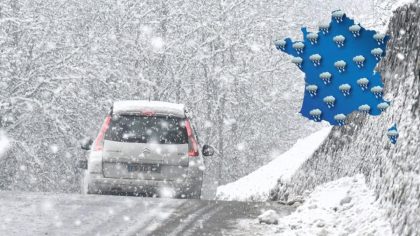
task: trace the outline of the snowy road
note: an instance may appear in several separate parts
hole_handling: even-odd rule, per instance
[[[255,219],[263,211],[267,209],[275,209],[281,215],[289,215],[295,208],[282,206],[275,203],[253,203],[173,199],[164,199],[117,196],[106,196],[65,194],[10,192],[0,192],[0,235],[130,235],[249,235],[255,233],[238,230],[237,222],[246,219]]]

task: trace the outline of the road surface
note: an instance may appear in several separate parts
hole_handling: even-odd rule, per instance
[[[274,209],[281,215],[289,214],[295,209],[292,207],[282,206],[276,203],[254,203],[199,200],[113,196],[41,193],[13,192],[0,192],[0,235],[132,235],[166,235],[170,236],[180,235],[184,236],[191,235],[264,235],[254,231],[260,227],[266,227],[258,224],[256,218],[263,210]],[[247,226],[243,227],[244,221]]]

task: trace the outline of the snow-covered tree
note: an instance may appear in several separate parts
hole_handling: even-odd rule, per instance
[[[314,128],[296,113],[303,95],[303,77],[273,45],[272,40],[286,35],[291,26],[285,23],[292,1],[277,2],[263,1],[121,1],[95,0],[89,1],[11,0],[0,2],[0,128],[9,137],[10,148],[0,159],[0,188],[45,191],[78,191],[78,170],[75,166],[77,158],[85,153],[79,149],[79,140],[87,136],[95,137],[102,121],[114,100],[131,99],[148,99],[184,103],[190,108],[201,142],[213,145],[216,149],[216,156],[207,159],[208,171],[220,183],[228,182],[246,174],[271,159],[272,154],[286,150],[295,140]]]

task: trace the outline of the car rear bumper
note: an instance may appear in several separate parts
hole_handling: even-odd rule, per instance
[[[193,197],[196,198],[201,194],[202,180],[203,172],[197,176],[186,178],[181,181],[164,181],[152,180],[130,179],[104,178],[101,174],[89,174],[88,179],[88,193],[93,194],[105,194],[109,193],[124,194],[143,194],[163,196],[188,197],[187,198]]]

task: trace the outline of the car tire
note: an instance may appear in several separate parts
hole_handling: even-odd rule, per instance
[[[89,191],[89,186],[88,181],[89,175],[87,171],[88,170],[83,170],[85,171],[82,171],[81,175],[80,186],[81,194],[85,195],[88,194],[92,194]]]

